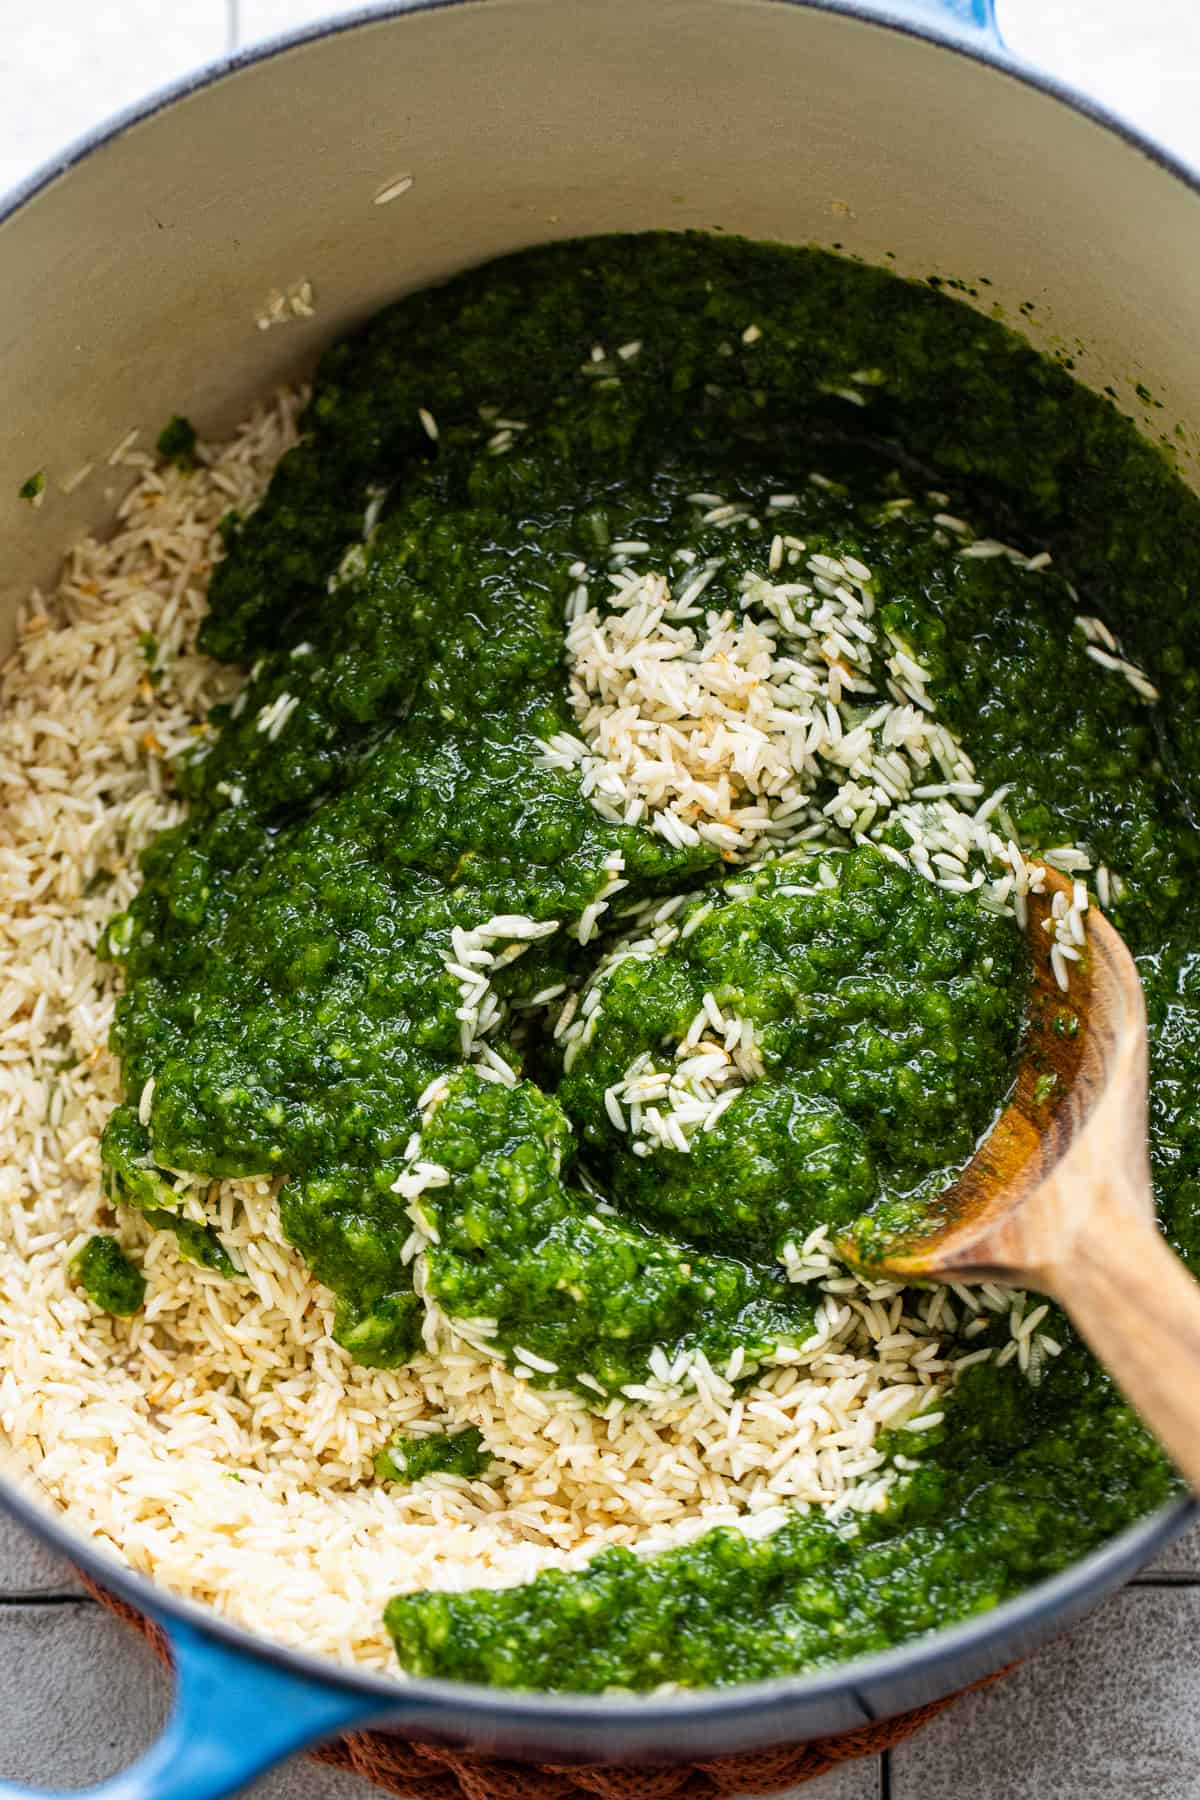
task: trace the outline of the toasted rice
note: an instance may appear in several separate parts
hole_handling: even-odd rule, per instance
[[[814,1338],[734,1390],[741,1367],[672,1369],[658,1352],[652,1381],[612,1402],[541,1390],[450,1334],[439,1352],[397,1372],[361,1369],[331,1340],[332,1300],[282,1238],[270,1182],[224,1182],[218,1188],[221,1235],[249,1277],[238,1283],[179,1261],[172,1239],[102,1199],[98,1138],[121,1087],[107,1042],[117,978],[92,950],[103,922],[134,895],[137,851],[179,816],[168,765],[241,678],[191,651],[226,510],[252,506],[295,433],[301,393],[283,392],[187,475],[124,446],[120,460],[136,477],[108,539],[87,538],[68,555],[56,593],[31,596],[3,680],[0,773],[7,797],[0,829],[0,1383],[0,1428],[73,1527],[173,1588],[262,1633],[373,1668],[396,1668],[381,1612],[392,1591],[514,1584],[549,1566],[577,1567],[605,1543],[664,1548],[722,1522],[768,1532],[792,1505],[882,1507],[894,1476],[874,1442],[882,1424],[928,1428],[957,1360],[993,1354],[948,1339],[976,1334],[985,1315],[1010,1313],[1012,1354],[1031,1370],[1058,1347],[1033,1328],[1020,1297],[864,1285],[833,1262],[822,1233],[787,1249],[788,1275],[824,1289]],[[439,1429],[447,1418],[477,1425],[498,1462],[489,1480],[436,1476],[409,1490],[375,1482],[373,1456],[397,1429]],[[93,1230],[115,1231],[149,1282],[145,1311],[128,1321],[99,1312],[71,1280],[69,1259]]]

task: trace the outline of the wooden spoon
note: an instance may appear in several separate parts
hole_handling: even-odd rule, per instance
[[[1047,866],[1044,893],[1028,897],[1028,928],[1033,976],[1025,1052],[1010,1101],[966,1168],[931,1210],[928,1230],[871,1250],[869,1263],[845,1245],[847,1259],[873,1273],[901,1280],[990,1281],[1033,1288],[1057,1300],[1195,1489],[1200,1489],[1200,1287],[1165,1243],[1156,1225],[1147,1146],[1147,1032],[1144,1000],[1134,961],[1120,936],[1097,909],[1088,910],[1080,961],[1069,963],[1069,992],[1061,990],[1052,967],[1053,930],[1044,928],[1057,892],[1071,898],[1072,883]]]

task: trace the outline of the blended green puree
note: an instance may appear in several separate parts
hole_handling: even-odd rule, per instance
[[[377,1454],[375,1461],[376,1476],[383,1481],[392,1481],[411,1485],[431,1475],[440,1473],[472,1478],[485,1474],[491,1461],[477,1427],[467,1426],[459,1430],[422,1435],[404,1434],[395,1438]]]
[[[147,1287],[146,1280],[113,1237],[97,1234],[90,1237],[77,1253],[72,1262],[72,1271],[92,1302],[102,1309],[119,1316],[128,1316],[138,1312],[144,1303]]]
[[[216,1268],[226,1252],[182,1213],[172,1171],[279,1176],[283,1228],[337,1299],[336,1336],[360,1362],[398,1366],[419,1350],[429,1300],[534,1379],[608,1395],[645,1381],[652,1351],[755,1361],[810,1334],[815,1298],[781,1259],[813,1229],[910,1221],[963,1163],[1003,1100],[1019,1050],[1026,963],[1017,926],[830,826],[798,853],[752,870],[601,815],[546,742],[575,728],[564,660],[564,612],[579,579],[603,611],[623,553],[678,588],[706,558],[719,559],[702,606],[739,610],[742,576],[766,570],[775,532],[870,568],[878,629],[921,661],[938,718],[961,740],[1027,854],[1074,843],[1119,876],[1111,912],[1140,960],[1154,1036],[1153,1156],[1164,1226],[1187,1258],[1198,1251],[1200,973],[1193,803],[1199,770],[1200,508],[1127,420],[1005,329],[941,294],[824,254],[698,237],[650,236],[561,245],[513,257],[393,306],[323,358],[303,432],[256,512],[228,519],[200,647],[250,672],[179,775],[189,812],[145,854],[142,891],[106,937],[126,976],[113,1033],[128,1096],[104,1138],[108,1188]],[[416,1672],[559,1690],[721,1683],[816,1666],[912,1636],[991,1605],[1080,1556],[1172,1493],[1173,1473],[1061,1318],[1053,1319],[1062,1348],[1034,1384],[1012,1363],[969,1368],[932,1431],[895,1433],[896,1481],[878,1514],[803,1512],[761,1542],[724,1530],[647,1561],[621,1549],[511,1591],[399,1596],[386,1613],[402,1664]],[[759,1062],[728,1108],[688,1150],[640,1143],[611,1103],[630,1067],[671,1059],[706,1003],[744,1025]],[[381,1479],[485,1470],[488,1446],[462,1435],[390,1446]],[[462,962],[487,926],[493,1051],[516,1085],[486,1079]],[[1166,697],[1156,706],[1089,657],[1076,613],[1102,618]],[[1006,556],[964,558],[944,515],[1053,561],[1038,573]],[[681,931],[636,958],[612,955],[671,896]],[[555,1031],[565,996],[583,994],[588,1031]],[[690,496],[709,492],[744,507],[733,529]],[[876,698],[845,695],[843,729],[867,720]],[[414,1219],[422,1226],[424,1298],[413,1291]],[[870,685],[885,694],[884,649],[873,649]],[[969,1348],[1004,1342],[1001,1320]],[[439,1173],[414,1195],[421,1162]]]

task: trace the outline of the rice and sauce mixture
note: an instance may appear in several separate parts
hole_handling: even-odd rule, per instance
[[[815,252],[668,236],[551,246],[402,301],[323,359],[312,394],[281,393],[223,445],[174,420],[154,457],[126,449],[135,479],[110,536],[73,549],[55,595],[31,597],[4,679],[0,1051],[5,1061],[0,1426],[72,1523],[160,1580],[264,1634],[370,1667],[584,1691],[723,1682],[808,1668],[933,1629],[1048,1575],[1166,1497],[1174,1475],[1056,1310],[1000,1288],[902,1290],[848,1265],[918,1224],[1003,1104],[1021,1047],[1027,897],[1053,865],[1075,884],[1049,922],[1066,1028],[1088,906],[1106,908],[1140,957],[1156,1049],[1152,1154],[1169,1232],[1194,1259],[1200,1026],[1192,972],[1196,502],[1123,418],[1001,327],[941,295]]]

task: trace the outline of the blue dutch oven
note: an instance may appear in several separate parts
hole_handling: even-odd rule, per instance
[[[12,495],[31,466],[76,467],[129,428],[185,411],[211,433],[231,424],[272,381],[296,376],[322,345],[398,293],[525,243],[598,231],[692,226],[837,247],[911,275],[987,276],[986,301],[1041,322],[1029,334],[1078,349],[1077,375],[1137,412],[1136,383],[1146,381],[1174,418],[1200,426],[1200,343],[1192,298],[1200,288],[1200,208],[1195,175],[1084,100],[1016,64],[998,38],[990,0],[902,0],[824,5],[810,0],[419,0],[280,42],[212,69],[119,119],[19,190],[0,217],[0,389],[5,395],[0,494]],[[82,1541],[18,1478],[0,1481],[0,1496],[25,1524],[164,1630],[175,1660],[177,1700],[162,1737],[138,1763],[90,1793],[111,1800],[216,1800],[306,1744],[365,1725],[518,1759],[599,1761],[705,1758],[843,1731],[941,1697],[1023,1655],[1080,1617],[1186,1528],[1194,1508],[1176,1503],[1022,1597],[936,1635],[809,1676],[673,1697],[552,1697],[358,1673],[270,1645],[173,1596]],[[1,618],[106,506],[82,489],[37,520],[13,507]],[[264,335],[253,324],[266,294],[302,277],[314,284],[317,315]]]

